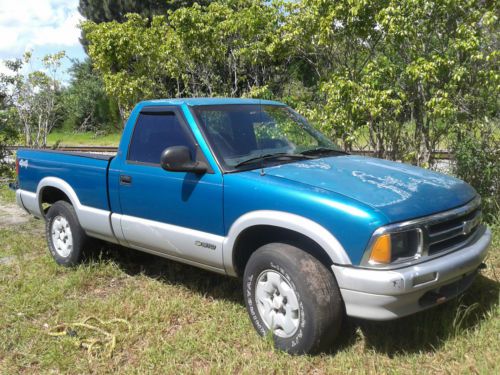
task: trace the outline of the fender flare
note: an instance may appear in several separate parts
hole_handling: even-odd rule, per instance
[[[223,260],[224,266],[228,275],[236,276],[236,271],[233,262],[234,245],[239,235],[245,230],[253,226],[264,225],[279,227],[297,232],[309,238],[314,241],[325,250],[333,263],[338,264],[348,265],[352,264],[350,259],[343,247],[333,234],[321,225],[307,218],[286,212],[269,210],[260,210],[247,213],[241,216],[232,224],[224,241],[223,246]]]
[[[36,197],[41,216],[44,217],[43,209],[41,200],[43,189],[47,187],[57,188],[66,194],[74,208],[81,226],[88,235],[112,242],[117,242],[110,220],[111,212],[109,211],[88,206],[82,205],[74,189],[65,181],[56,177],[44,177],[37,186]]]
[[[47,187],[56,188],[60,190],[67,195],[77,214],[81,209],[82,206],[76,193],[72,187],[65,181],[59,178],[55,177],[44,177],[39,183],[37,187],[36,194],[37,199],[40,211],[43,217],[44,216],[41,198],[43,189]]]

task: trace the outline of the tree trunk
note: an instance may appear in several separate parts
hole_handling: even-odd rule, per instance
[[[25,144],[27,147],[31,147],[31,135],[30,126],[26,119],[24,125],[25,140]]]
[[[414,148],[416,152],[415,161],[417,166],[421,165],[422,161],[422,152],[421,148],[422,144],[422,137],[424,125],[423,104],[421,98],[421,96],[417,94],[414,98],[414,103],[413,107],[415,124],[414,143]]]
[[[422,135],[423,135],[423,143],[422,162],[426,167],[430,166],[431,158],[431,153],[432,149],[430,135],[430,129],[431,121],[428,117],[424,124]]]

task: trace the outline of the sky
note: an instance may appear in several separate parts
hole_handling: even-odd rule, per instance
[[[70,58],[82,60],[86,57],[79,41],[80,33],[78,26],[83,19],[77,10],[78,0],[0,0],[0,61],[22,57],[25,51],[32,50],[33,54],[33,60],[32,69],[39,69],[41,65],[39,59],[47,54],[55,53],[62,50],[66,51],[67,58],[64,59],[61,79],[67,81],[69,77],[65,72],[71,64]],[[0,62],[0,73],[6,73],[8,69]]]

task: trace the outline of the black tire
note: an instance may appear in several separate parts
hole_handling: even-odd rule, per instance
[[[269,273],[278,273],[294,291],[298,302],[298,326],[295,333],[288,337],[281,337],[273,332],[273,338],[275,347],[291,354],[312,354],[328,349],[339,334],[344,314],[343,301],[334,275],[320,262],[316,258],[296,247],[281,243],[271,243],[261,247],[252,254],[246,266],[244,274],[244,295],[246,306],[252,322],[258,333],[263,336],[269,334],[270,330],[261,315],[256,297],[256,288],[257,280],[264,280]],[[276,312],[284,311],[283,306],[282,308]],[[288,312],[283,312],[283,318]]]
[[[71,267],[77,265],[82,261],[84,254],[84,250],[90,240],[83,230],[80,225],[73,206],[69,203],[65,201],[56,201],[48,210],[46,216],[46,235],[49,251],[57,264],[67,267]],[[68,255],[63,256],[60,251],[56,250],[56,246],[53,241],[52,232],[56,219],[61,217],[65,219],[69,225],[71,231],[72,245]]]

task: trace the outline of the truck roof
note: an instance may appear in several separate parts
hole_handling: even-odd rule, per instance
[[[189,106],[217,105],[236,104],[252,104],[275,105],[279,105],[283,106],[284,104],[280,102],[275,101],[258,99],[240,98],[172,98],[170,99],[159,99],[142,101],[138,104],[142,106],[140,107],[151,105],[180,105],[185,104]]]

